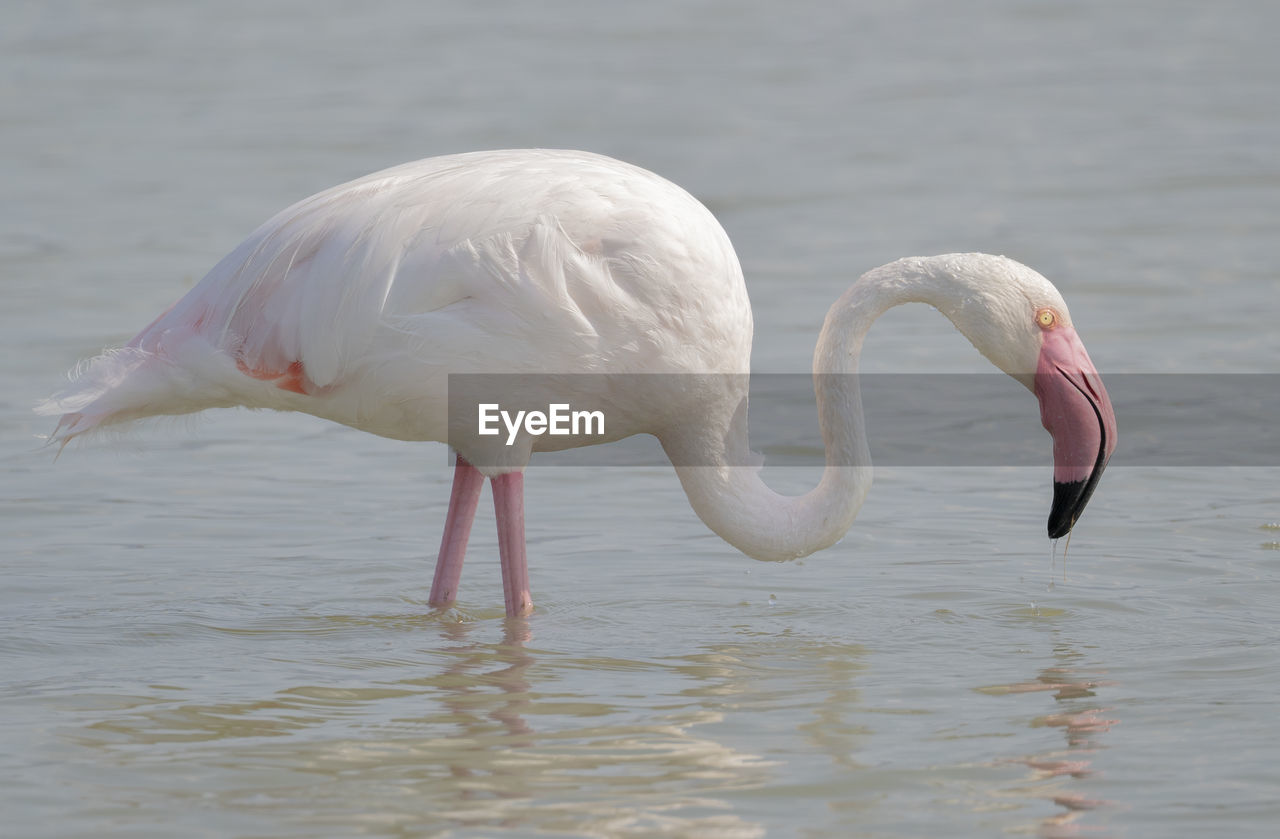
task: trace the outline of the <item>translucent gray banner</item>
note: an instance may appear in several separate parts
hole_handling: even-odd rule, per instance
[[[727,420],[708,419],[708,406],[748,407],[750,448],[764,455],[769,466],[819,466],[826,461],[812,376],[804,374],[702,375],[450,375],[449,442],[488,466],[507,461],[519,446],[533,447],[535,465],[656,465],[670,463],[667,451],[649,439],[623,439],[634,434],[687,435],[727,425]],[[859,385],[872,461],[885,466],[1031,466],[1051,463],[1051,438],[1041,425],[1038,401],[1023,385],[1001,373],[985,374],[864,374],[853,377],[824,376],[823,385],[843,396]],[[1117,416],[1118,444],[1110,466],[1280,466],[1280,374],[1113,374],[1102,376]],[[706,446],[689,446],[676,451],[677,465],[716,465]],[[735,453],[727,465],[750,465],[759,461],[746,453]],[[482,413],[490,433],[481,435]],[[533,412],[533,434],[525,421]],[[618,439],[610,445],[581,445]],[[553,426],[569,433],[552,434]]]

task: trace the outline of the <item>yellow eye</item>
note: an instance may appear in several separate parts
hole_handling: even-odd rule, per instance
[[[1038,311],[1036,315],[1036,320],[1039,326],[1043,329],[1048,329],[1052,328],[1056,325],[1057,321],[1056,313],[1051,309],[1045,308]]]

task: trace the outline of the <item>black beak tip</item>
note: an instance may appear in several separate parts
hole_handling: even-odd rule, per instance
[[[1048,538],[1057,539],[1068,534],[1082,511],[1089,495],[1085,492],[1088,482],[1082,480],[1071,482],[1054,482],[1054,496],[1047,524]]]

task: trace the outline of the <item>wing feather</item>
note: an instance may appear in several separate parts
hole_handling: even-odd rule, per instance
[[[391,436],[436,433],[409,427],[408,411],[442,400],[449,372],[659,372],[665,369],[727,369],[750,356],[750,311],[736,258],[715,218],[684,191],[651,173],[611,159],[579,152],[517,151],[472,153],[405,164],[323,191],[276,214],[217,264],[189,293],[130,342],[132,367],[104,363],[115,378],[146,375],[146,397],[118,400],[94,418],[185,412],[224,403],[304,410]],[[65,398],[93,412],[89,389],[109,387],[81,382]]]

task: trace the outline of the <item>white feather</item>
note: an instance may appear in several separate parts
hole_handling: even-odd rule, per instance
[[[95,358],[69,388],[38,406],[40,414],[78,414],[64,420],[54,437],[62,442],[92,429],[156,414],[183,413],[232,404],[308,412],[385,436],[407,439],[445,439],[446,376],[452,372],[740,372],[750,346],[750,309],[738,264],[726,236],[709,212],[680,188],[644,170],[601,156],[578,152],[533,150],[472,153],[408,163],[323,191],[278,213],[218,263],[188,294],[122,349]],[[278,385],[300,373],[296,390]]]

